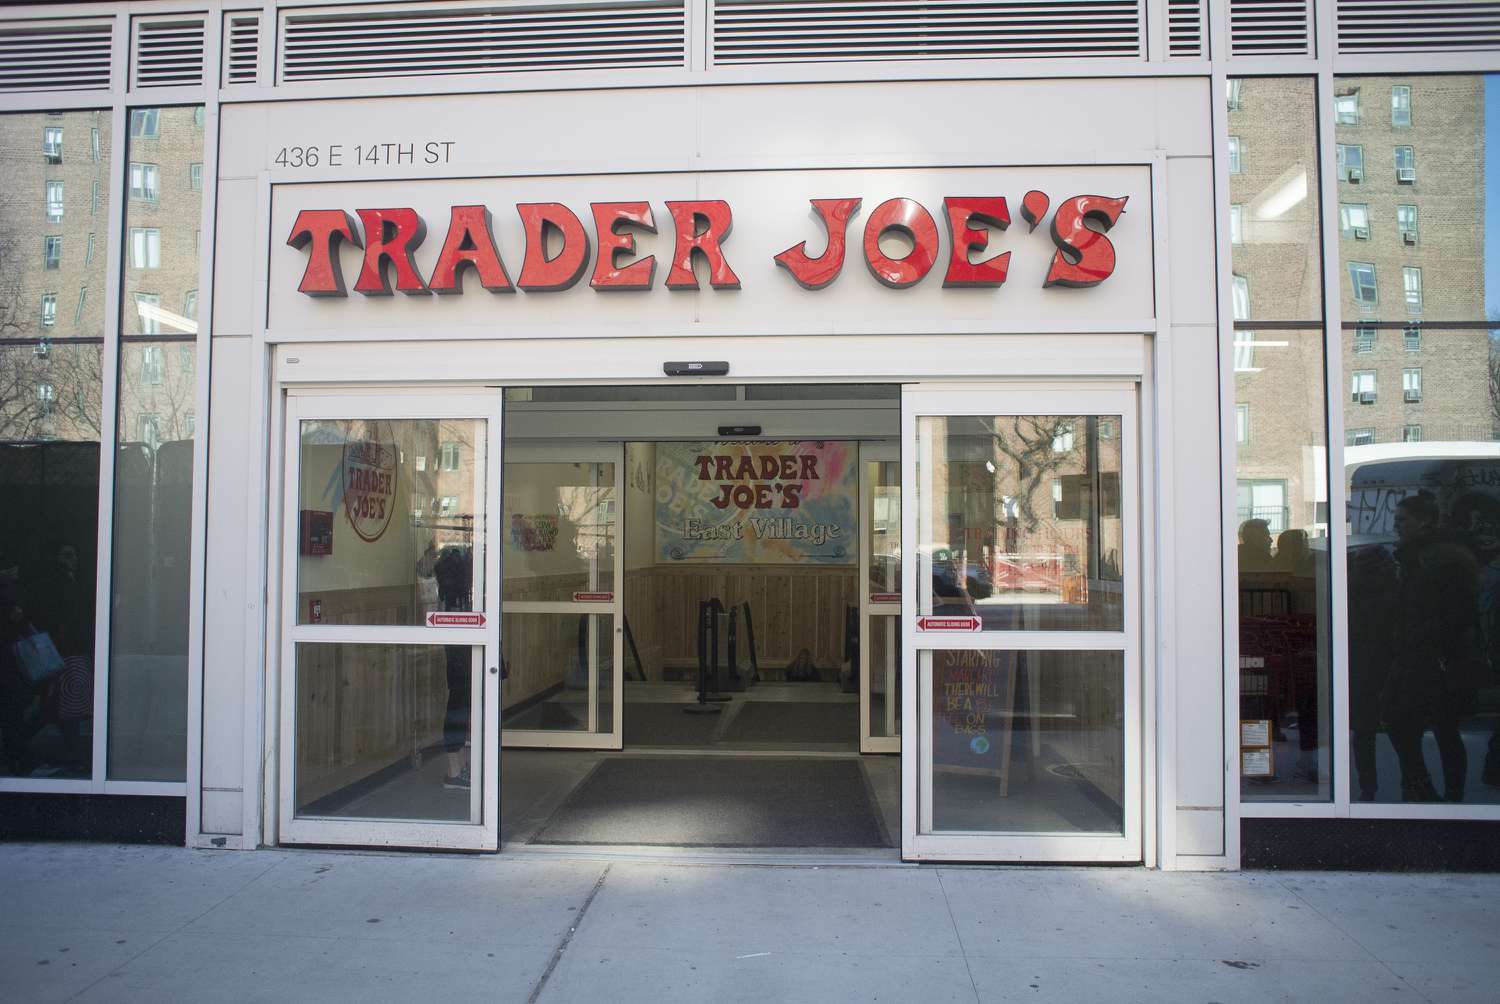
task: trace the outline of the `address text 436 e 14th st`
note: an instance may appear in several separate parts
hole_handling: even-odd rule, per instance
[[[278,149],[272,161],[279,167],[288,169],[329,167],[398,166],[419,164],[432,165],[451,163],[456,140],[415,140],[410,141],[372,141],[368,143],[336,143],[282,146]]]

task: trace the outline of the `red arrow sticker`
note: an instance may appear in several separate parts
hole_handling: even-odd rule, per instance
[[[956,631],[977,632],[981,630],[982,625],[980,619],[972,616],[944,617],[925,616],[917,618],[917,626],[920,631]]]
[[[426,616],[426,625],[430,627],[483,627],[486,622],[485,614],[477,612],[429,612]]]
[[[900,593],[874,593],[869,595],[869,602],[873,604],[886,603],[899,603],[901,599]]]
[[[576,602],[612,602],[614,597],[613,592],[575,592],[572,599]]]

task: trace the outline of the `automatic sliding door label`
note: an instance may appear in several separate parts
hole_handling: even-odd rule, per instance
[[[487,623],[485,614],[477,612],[457,612],[433,611],[426,614],[426,626],[431,627],[482,627]]]
[[[917,627],[920,631],[943,632],[977,632],[981,630],[982,623],[978,617],[968,616],[949,617],[931,616],[924,616],[917,619]]]
[[[900,602],[901,598],[900,593],[872,593],[869,597],[869,602],[873,604],[878,604],[887,603],[894,604]]]
[[[615,595],[611,592],[573,592],[572,597],[575,602],[598,602],[603,603],[612,602]]]

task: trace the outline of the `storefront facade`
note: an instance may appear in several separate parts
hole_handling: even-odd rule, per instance
[[[863,637],[891,628],[879,727],[870,643],[857,655],[862,753],[899,757],[899,857],[909,860],[1131,862],[1169,869],[1297,862],[1287,847],[1331,840],[1330,865],[1363,863],[1351,826],[1401,826],[1412,845],[1500,819],[1485,757],[1498,695],[1489,653],[1486,529],[1495,459],[1493,216],[1488,158],[1500,27],[1483,19],[1392,23],[1356,4],[1144,3],[1105,12],[1051,4],[1046,40],[999,4],[980,17],[745,4],[211,6],[104,4],[6,11],[0,34],[6,160],[19,182],[4,206],[12,280],[5,474],[22,515],[0,558],[16,570],[5,797],[75,799],[177,817],[189,846],[244,848],[305,843],[503,850],[502,763],[522,728],[505,691],[523,686],[522,618],[580,616],[587,712],[573,737],[530,735],[525,744],[619,749],[631,584],[628,494],[618,544],[566,596],[511,590],[535,532],[557,533],[507,501],[526,464],[568,458],[621,478],[632,441],[847,441],[888,480],[858,480],[861,501],[884,489],[894,548],[857,533]],[[468,799],[402,814],[329,807],[328,794],[401,743],[465,756]],[[338,675],[379,653],[461,676],[471,700],[457,741],[410,708]],[[1091,793],[1067,826],[1025,811],[1008,763],[1051,715],[1087,724],[1046,734],[1066,781]],[[724,496],[757,508],[793,471],[753,467]],[[469,564],[456,593],[433,568],[450,545]],[[980,478],[988,513],[964,508]],[[369,739],[399,715],[422,723]]]

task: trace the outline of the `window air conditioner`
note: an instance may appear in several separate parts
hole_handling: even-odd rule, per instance
[[[1414,168],[1399,168],[1397,174],[1399,183],[1410,184],[1415,182],[1416,178],[1416,173]]]
[[[1368,240],[1370,235],[1368,227],[1357,227],[1353,228],[1353,236],[1358,240]]]
[[[1408,403],[1416,403],[1421,401],[1421,391],[1414,389],[1408,389],[1404,391],[1404,401]]]
[[[1404,231],[1402,235],[1403,243],[1409,246],[1415,246],[1417,243],[1417,233],[1409,231]]]
[[[1362,168],[1349,168],[1347,172],[1348,177],[1347,179],[1349,184],[1357,184],[1361,183],[1363,176]]]
[[[1359,403],[1365,405],[1373,405],[1376,400],[1376,392],[1362,392],[1358,395],[1359,399]]]

